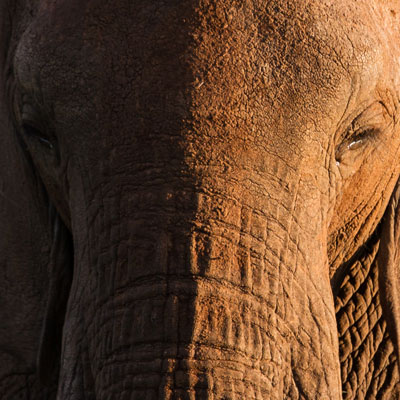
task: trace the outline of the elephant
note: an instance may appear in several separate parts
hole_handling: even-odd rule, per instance
[[[395,0],[223,0],[0,0],[0,10],[0,304],[0,398],[41,400],[170,399],[399,399],[400,269],[400,5]]]

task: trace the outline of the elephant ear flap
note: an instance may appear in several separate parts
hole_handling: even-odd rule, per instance
[[[58,378],[59,362],[61,353],[62,335],[63,328],[72,277],[73,250],[71,236],[54,207],[50,205],[50,218],[53,228],[53,235],[48,269],[49,279],[49,290],[47,299],[46,310],[42,328],[41,339],[37,361],[39,378],[42,384],[51,384],[53,380]]]
[[[383,312],[388,328],[389,334],[394,344],[397,355],[398,362],[400,363],[400,179],[396,185],[382,221],[380,242],[379,246],[378,257],[379,294]]]

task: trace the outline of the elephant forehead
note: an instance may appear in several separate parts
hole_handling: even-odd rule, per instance
[[[26,87],[37,81],[35,90],[40,87],[44,101],[52,105],[56,118],[72,127],[89,120],[91,124],[112,112],[119,113],[113,119],[120,133],[132,134],[131,125],[127,124],[133,118],[163,122],[164,129],[168,121],[190,119],[199,124],[211,124],[221,135],[252,135],[251,126],[255,135],[265,126],[283,129],[304,140],[304,131],[298,128],[313,125],[326,129],[326,121],[334,127],[343,113],[351,93],[354,76],[362,76],[362,90],[370,92],[395,57],[384,38],[395,33],[382,33],[382,23],[397,17],[388,6],[369,2],[312,2],[303,0],[285,1],[230,0],[223,2],[212,0],[169,2],[119,0],[111,2],[101,0],[71,1],[59,0],[54,2],[45,1],[19,47],[17,67],[20,80]],[[239,127],[243,129],[222,129],[226,126]]]

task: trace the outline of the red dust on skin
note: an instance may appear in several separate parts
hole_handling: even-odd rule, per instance
[[[211,0],[175,2],[82,0],[39,3],[37,10],[21,2],[22,12],[10,13],[15,23],[9,28],[12,45],[6,45],[13,68],[7,83],[20,101],[1,110],[1,121],[15,120],[15,127],[4,132],[10,137],[18,130],[20,140],[15,162],[30,166],[17,169],[29,185],[35,206],[22,216],[48,234],[43,252],[33,265],[46,265],[48,277],[40,289],[46,293],[47,303],[40,297],[36,301],[42,332],[35,328],[29,341],[41,343],[40,350],[31,346],[28,359],[60,399],[165,398],[330,399],[396,396],[399,378],[397,362],[397,285],[384,285],[382,276],[396,276],[396,241],[381,242],[381,237],[391,237],[398,206],[394,193],[400,171],[398,113],[400,37],[396,2],[364,1],[338,2],[231,0],[222,2]],[[61,236],[53,225],[61,216],[74,241],[73,280],[69,291],[64,279],[65,261],[58,249]],[[60,294],[69,298],[64,323],[56,318]],[[50,203],[57,207],[58,218],[42,217]],[[20,361],[1,375],[8,376],[27,366]],[[28,124],[44,127],[41,133],[27,136]],[[51,352],[51,339],[63,346],[59,353]],[[8,250],[9,257],[15,259],[19,245]],[[8,227],[10,217],[2,216],[0,223]],[[40,351],[38,367],[31,358]],[[22,394],[29,389],[18,381]],[[52,146],[43,146],[44,137]]]

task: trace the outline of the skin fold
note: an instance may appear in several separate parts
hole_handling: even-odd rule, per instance
[[[394,399],[399,397],[399,218],[400,129],[398,125],[400,76],[400,10],[396,1],[212,0],[157,1],[149,0],[5,0],[0,3],[0,230],[0,357],[0,399],[138,399]]]

